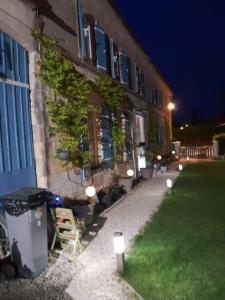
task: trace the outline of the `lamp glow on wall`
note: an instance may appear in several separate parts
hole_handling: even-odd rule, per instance
[[[125,261],[125,257],[124,253],[125,249],[124,237],[122,232],[115,232],[114,235],[113,239],[114,251],[116,255],[117,272],[119,273],[123,273],[124,269]]]
[[[175,109],[175,104],[172,102],[171,101],[168,105],[168,109],[171,111]]]
[[[96,194],[96,190],[94,186],[88,186],[85,191],[85,194],[90,198],[94,197]]]
[[[130,170],[127,170],[127,175],[130,177],[134,176],[134,171],[132,169],[128,169]]]

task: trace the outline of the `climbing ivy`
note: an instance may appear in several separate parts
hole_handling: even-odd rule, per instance
[[[170,124],[168,119],[165,115],[164,120],[164,135],[166,144],[169,145],[171,137],[170,132],[171,128],[170,130]]]
[[[156,143],[155,136],[155,132],[157,120],[157,114],[153,105],[149,105],[148,111],[147,122],[147,138],[145,150],[147,163],[150,164],[154,156],[160,153],[160,145],[157,145]]]
[[[77,72],[72,62],[65,58],[57,47],[54,40],[44,35],[38,30],[33,30],[32,35],[39,44],[38,76],[47,88],[47,93],[46,100],[50,124],[49,131],[51,136],[55,136],[59,143],[60,150],[69,150],[71,154],[69,160],[74,166],[82,166],[88,162],[89,158],[89,152],[82,149],[82,146],[88,135],[87,117],[91,107],[87,102],[87,98],[91,90],[91,86],[84,76]]]
[[[119,121],[118,115],[122,108],[123,104],[124,97],[123,93],[123,89],[121,86],[114,84],[109,76],[104,75],[97,78],[94,84],[94,88],[97,93],[104,99],[106,107],[109,113],[109,130],[110,142],[112,150],[112,159],[116,162],[116,153],[117,153],[116,149],[119,149],[123,145],[124,141],[124,135],[121,127]]]

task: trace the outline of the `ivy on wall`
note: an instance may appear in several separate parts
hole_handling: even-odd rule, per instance
[[[47,94],[46,101],[50,122],[49,131],[51,136],[55,136],[59,143],[60,149],[70,151],[70,156],[69,161],[76,166],[82,166],[88,162],[89,158],[89,152],[82,149],[82,145],[88,136],[88,131],[87,118],[91,107],[86,100],[91,90],[91,85],[86,79],[86,78],[76,71],[72,62],[65,58],[64,58],[59,49],[56,48],[55,41],[44,35],[38,30],[33,30],[32,35],[39,44],[38,76],[47,88]]]
[[[112,160],[116,161],[117,154],[117,150],[123,145],[124,141],[124,135],[121,127],[119,123],[118,114],[121,110],[123,105],[124,98],[123,89],[121,86],[114,84],[109,76],[105,75],[104,76],[98,77],[95,82],[93,86],[95,91],[104,99],[106,108],[107,108],[109,115],[109,130],[110,140],[112,152]]]
[[[165,142],[168,146],[171,140],[171,133],[170,124],[168,119],[165,115],[164,120],[164,132]]]

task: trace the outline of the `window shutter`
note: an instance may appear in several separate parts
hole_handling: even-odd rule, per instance
[[[116,76],[115,75],[114,57],[114,47],[113,38],[111,37],[109,37],[109,54],[110,58],[111,70],[111,76],[114,80]]]
[[[143,96],[145,95],[145,90],[144,79],[144,75],[142,71],[140,69],[140,95]]]
[[[106,70],[106,50],[105,39],[105,35],[103,31],[100,28],[96,27],[94,28],[95,32],[95,37],[96,55],[96,63],[97,61],[96,65],[99,70],[105,72]]]
[[[121,51],[119,56],[120,62],[120,82],[125,85],[128,86],[128,60],[127,55],[122,52]]]
[[[119,56],[118,48],[116,44],[114,42],[113,45],[113,56],[114,66],[115,78],[118,80],[120,80],[120,71]]]
[[[110,145],[109,126],[109,114],[107,109],[104,105],[103,107],[102,105],[100,113],[101,127],[100,133],[102,145],[102,157],[103,167],[106,169],[111,167],[111,149]]]
[[[84,32],[83,19],[82,1],[81,0],[77,0],[77,17],[78,21],[79,39],[80,57],[83,58],[86,56],[85,38]]]
[[[123,113],[121,117],[122,117],[122,127],[125,137],[124,154],[124,161],[132,160],[131,142],[131,128],[129,116],[128,117],[127,113]]]

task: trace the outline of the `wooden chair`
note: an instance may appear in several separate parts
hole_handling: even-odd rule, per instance
[[[54,250],[56,241],[58,240],[62,249],[63,250],[72,249],[71,257],[70,258],[73,262],[74,264],[75,260],[77,251],[80,251],[81,247],[80,240],[79,241],[80,235],[80,233],[76,226],[74,219],[74,217],[71,209],[61,208],[56,208],[55,210],[55,214],[52,213],[55,225],[55,231],[50,251],[51,254]]]

